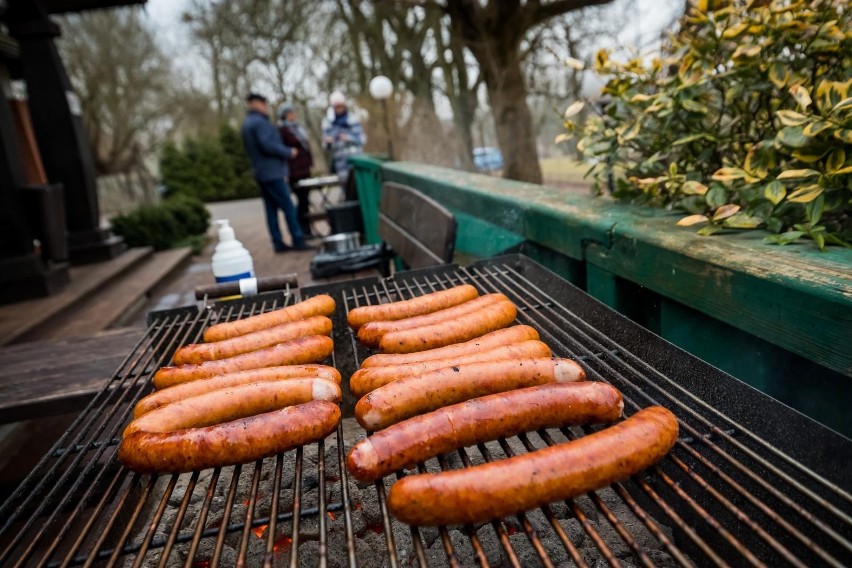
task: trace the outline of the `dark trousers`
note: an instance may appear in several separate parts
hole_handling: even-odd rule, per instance
[[[309,205],[310,189],[297,187],[298,182],[306,178],[291,178],[291,184],[293,191],[296,195],[298,200],[297,209],[297,215],[300,226],[304,235],[308,235],[311,233],[309,217]]]
[[[272,179],[274,180],[257,181],[260,188],[265,208],[267,224],[274,249],[278,252],[287,248],[282,239],[278,218],[278,209],[282,210],[291,236],[293,246],[304,246],[304,236],[298,221],[295,207],[290,196],[290,190],[284,179]]]

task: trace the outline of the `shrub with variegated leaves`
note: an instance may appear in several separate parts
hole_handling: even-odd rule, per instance
[[[603,102],[582,126],[571,121],[582,106],[576,103],[566,111],[565,131],[581,135],[578,147],[594,165],[589,172],[600,191],[609,180],[615,180],[614,194],[618,197],[689,212],[678,224],[700,226],[699,234],[708,235],[725,230],[764,228],[772,233],[764,240],[783,245],[808,236],[821,250],[827,244],[849,246],[852,241],[852,8],[847,0],[718,2],[699,0],[690,6],[678,32],[669,40],[661,56],[650,61],[639,58],[619,64],[603,49],[595,58],[594,71],[607,77]]]

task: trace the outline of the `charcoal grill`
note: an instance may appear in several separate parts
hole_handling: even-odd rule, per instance
[[[834,566],[852,565],[852,442],[654,336],[523,256],[509,255],[463,267],[453,265],[303,289],[300,294],[289,289],[245,299],[152,313],[146,333],[100,392],[0,510],[0,565],[5,566],[260,566],[572,566]],[[332,362],[346,378],[368,354],[345,325],[346,312],[356,306],[415,296],[466,282],[485,292],[504,292],[519,306],[519,321],[536,327],[557,355],[579,360],[592,380],[608,381],[624,393],[626,414],[657,403],[675,412],[681,422],[681,437],[673,451],[658,465],[629,480],[586,496],[478,526],[423,528],[402,526],[388,515],[385,498],[393,478],[417,472],[402,472],[371,485],[358,485],[348,477],[343,462],[354,435],[365,435],[349,419],[324,441],[251,464],[169,476],[141,476],[125,470],[115,459],[118,437],[136,400],[150,391],[149,377],[182,344],[197,341],[206,325],[271,310],[315,294],[331,293],[337,301]],[[580,436],[590,429],[553,429],[483,444],[418,465],[419,472],[459,467],[500,458]],[[355,402],[347,392],[345,410]]]

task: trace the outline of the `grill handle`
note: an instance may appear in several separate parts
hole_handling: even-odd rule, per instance
[[[289,287],[298,287],[298,275],[294,273],[258,278],[253,278],[196,287],[194,291],[196,299],[201,300],[206,297],[214,299],[223,297],[241,295],[245,296],[259,293],[285,289]]]

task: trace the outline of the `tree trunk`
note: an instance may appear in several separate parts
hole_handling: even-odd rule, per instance
[[[533,130],[532,117],[527,102],[527,93],[520,61],[516,58],[512,58],[503,65],[483,66],[484,77],[494,120],[496,133],[504,164],[503,178],[542,184],[542,175],[537,152],[536,137]]]

